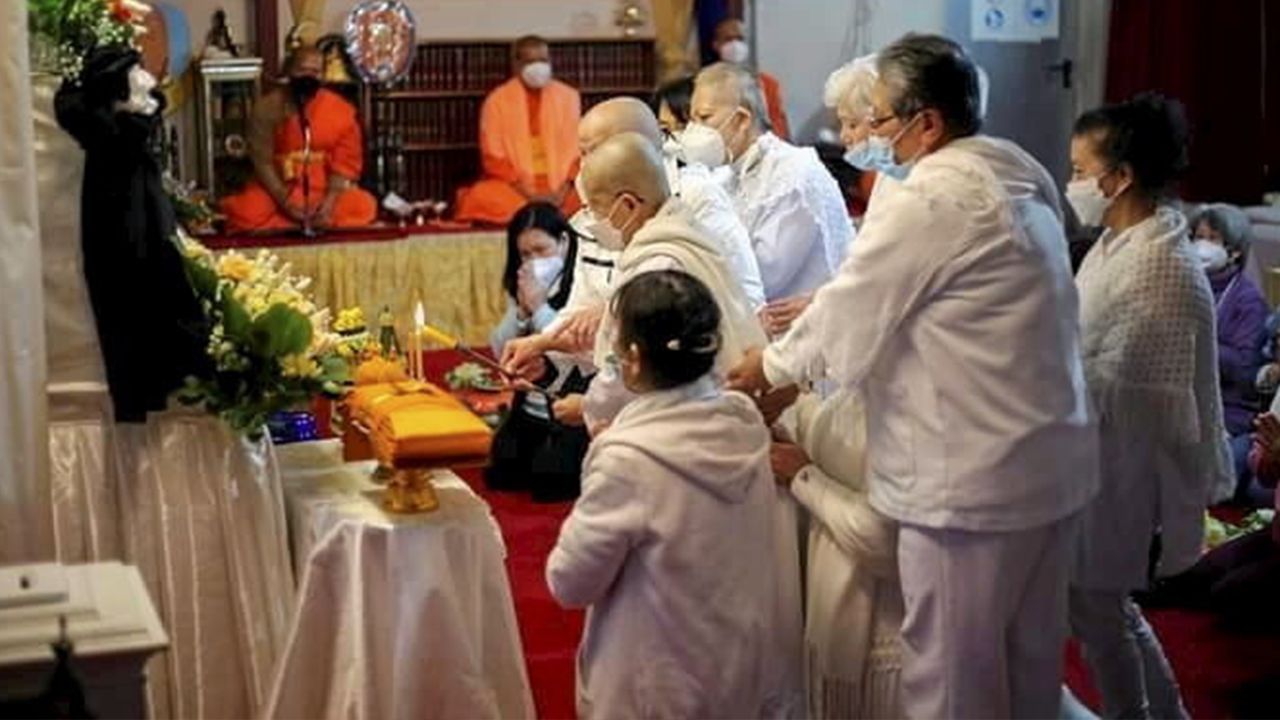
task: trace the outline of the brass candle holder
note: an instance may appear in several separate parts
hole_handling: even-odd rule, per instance
[[[439,500],[431,480],[431,471],[420,469],[398,469],[393,472],[384,492],[382,505],[386,511],[399,514],[410,514],[431,512],[439,508]]]

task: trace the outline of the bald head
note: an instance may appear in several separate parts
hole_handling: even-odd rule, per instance
[[[585,156],[607,139],[623,133],[635,133],[649,139],[655,147],[660,147],[662,142],[661,133],[657,119],[648,105],[637,99],[629,97],[620,97],[605,101],[594,106],[583,116],[579,124],[578,137],[580,151]]]
[[[646,221],[658,212],[670,195],[661,153],[649,137],[635,132],[624,132],[610,137],[600,143],[584,158],[581,171],[586,203],[594,216],[619,228],[627,239]]]

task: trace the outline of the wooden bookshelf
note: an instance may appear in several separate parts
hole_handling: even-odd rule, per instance
[[[481,104],[490,91],[510,77],[510,39],[478,40],[422,43],[417,47],[415,60],[407,77],[393,86],[367,90],[362,99],[368,157],[365,181],[382,196],[391,190],[409,200],[444,200],[452,208],[458,187],[474,182],[479,173],[478,127]],[[551,56],[556,78],[580,89],[584,110],[610,97],[625,95],[647,99],[654,89],[656,73],[654,46],[652,39],[550,40]]]

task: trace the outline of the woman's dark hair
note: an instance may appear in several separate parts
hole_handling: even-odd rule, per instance
[[[655,389],[666,389],[689,383],[708,373],[714,365],[720,343],[721,311],[707,286],[690,274],[675,270],[644,272],[618,289],[612,304],[612,311],[617,318],[619,342],[622,347],[636,346],[644,362],[648,377]]]
[[[1150,196],[1165,195],[1188,165],[1189,128],[1182,103],[1155,93],[1143,93],[1127,101],[1098,108],[1085,113],[1075,123],[1073,131],[1074,136],[1093,136],[1097,153],[1114,169],[1126,163],[1131,168],[1138,188]]]
[[[546,300],[552,308],[559,310],[567,303],[573,281],[573,270],[577,249],[577,234],[555,205],[543,202],[536,202],[525,205],[513,217],[507,226],[507,256],[502,281],[504,289],[513,300],[517,296],[518,272],[522,263],[517,240],[526,231],[532,229],[541,230],[560,242],[569,244],[565,251],[564,268],[556,292]]]
[[[690,76],[681,78],[663,85],[658,88],[651,100],[651,108],[656,116],[660,111],[661,106],[665,102],[682,126],[689,123],[691,111],[691,99],[694,88],[694,78]]]

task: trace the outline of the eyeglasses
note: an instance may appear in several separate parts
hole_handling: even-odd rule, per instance
[[[899,117],[898,115],[892,113],[878,118],[874,117],[867,120],[868,127],[872,130],[876,130],[883,125],[890,121]]]

